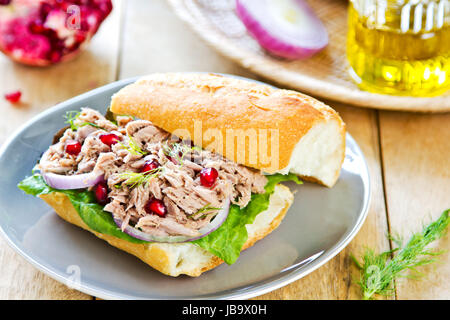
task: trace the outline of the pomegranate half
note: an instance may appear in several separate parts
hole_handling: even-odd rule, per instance
[[[0,50],[15,61],[32,66],[46,66],[68,60],[76,56],[80,51],[96,33],[99,27],[112,10],[112,0],[0,0]]]

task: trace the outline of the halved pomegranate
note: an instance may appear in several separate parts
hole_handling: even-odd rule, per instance
[[[112,10],[111,0],[14,0],[10,1],[0,0],[0,50],[17,62],[35,66],[46,66],[71,59],[77,55],[97,31],[100,25]]]

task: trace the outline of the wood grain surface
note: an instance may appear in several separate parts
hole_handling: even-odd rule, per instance
[[[0,54],[0,87],[1,91],[0,111],[3,116],[0,119],[0,143],[4,142],[9,135],[26,121],[38,113],[60,102],[87,91],[115,80],[117,73],[119,49],[121,6],[116,4],[114,12],[102,26],[98,34],[93,40],[88,50],[72,61],[48,68],[34,68],[13,63],[4,56]],[[70,290],[67,286],[52,279],[37,270],[9,247],[4,239],[0,237],[0,299],[92,299],[92,297],[74,290]],[[21,90],[23,94],[22,103],[18,106],[13,106],[3,99],[3,94],[14,90]]]
[[[380,250],[388,250],[393,245],[385,238],[388,231],[394,231],[406,237],[450,206],[450,115],[425,115],[371,110],[347,106],[342,103],[325,101],[339,112],[348,126],[348,130],[360,146],[367,160],[371,177],[372,197],[368,216],[360,232],[343,251],[326,264],[304,278],[255,299],[361,299],[360,293],[353,281],[358,272],[349,259],[349,253],[359,254],[366,245]],[[208,71],[235,74],[263,81],[238,65],[224,58],[207,45],[182,22],[175,16],[165,0],[133,0],[129,1],[116,1],[113,15],[109,17],[88,49],[74,61],[44,69],[29,68],[15,64],[0,55],[0,90],[6,92],[20,88],[24,95],[24,104],[15,108],[0,98],[0,145],[24,121],[58,102],[117,79],[157,72],[172,71]],[[95,298],[68,288],[38,271],[0,239],[0,299],[90,299]],[[441,257],[441,263],[427,268],[428,278],[422,281],[404,280],[396,282],[396,295],[391,298],[404,299],[450,299],[450,254]],[[448,237],[438,242],[441,248],[449,248],[450,241]]]

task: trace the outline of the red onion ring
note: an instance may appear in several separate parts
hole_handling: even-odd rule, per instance
[[[229,212],[230,206],[230,201],[231,200],[227,199],[224,205],[217,215],[214,217],[213,221],[203,228],[199,230],[199,235],[193,236],[165,236],[167,237],[154,236],[139,230],[129,225],[122,231],[133,237],[141,240],[150,242],[167,243],[180,243],[193,241],[204,237],[216,230],[223,224],[227,217]],[[121,230],[123,221],[117,218],[113,218],[116,224]]]
[[[92,172],[84,174],[72,175],[71,176],[65,175],[61,175],[53,173],[47,172],[42,174],[44,181],[51,187],[55,189],[61,189],[66,190],[87,188],[95,185],[104,179],[103,172],[96,172],[92,171]]]
[[[236,0],[236,13],[244,24],[248,31],[259,43],[264,48],[269,52],[280,57],[290,59],[297,59],[308,58],[325,47],[328,43],[328,36],[327,31],[320,20],[304,0]]]

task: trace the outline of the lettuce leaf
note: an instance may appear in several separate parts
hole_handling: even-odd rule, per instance
[[[275,187],[279,182],[286,181],[294,181],[298,184],[302,183],[297,176],[292,174],[285,175],[279,174],[265,176],[269,179],[266,185],[264,194],[252,194],[251,199],[247,206],[241,209],[238,205],[231,205],[228,217],[224,223],[218,229],[207,236],[192,242],[217,256],[228,264],[233,264],[239,256],[242,248],[248,238],[247,230],[245,226],[248,224],[252,224],[258,214],[266,210],[269,206],[270,195],[273,194]]]
[[[243,245],[247,241],[248,236],[245,224],[252,224],[257,215],[268,208],[270,195],[274,192],[275,187],[279,182],[286,181],[294,181],[299,184],[301,183],[298,177],[292,174],[285,175],[277,174],[267,176],[268,182],[265,187],[265,194],[252,194],[250,203],[245,207],[241,209],[236,205],[231,205],[229,214],[226,220],[218,229],[207,236],[192,242],[215,255],[229,264],[233,264],[239,256]],[[134,238],[121,231],[114,222],[111,213],[104,211],[102,206],[96,203],[94,193],[83,189],[79,190],[64,190],[54,189],[47,185],[40,174],[35,174],[18,183],[18,187],[29,195],[37,196],[57,192],[65,194],[69,199],[83,221],[93,230],[100,233],[110,235],[134,243],[146,243],[146,241]]]
[[[146,241],[134,238],[123,232],[118,228],[113,219],[111,213],[104,211],[102,206],[96,203],[95,197],[93,193],[84,189],[76,190],[64,190],[54,189],[47,185],[40,174],[35,174],[18,183],[18,187],[25,192],[34,196],[37,196],[47,194],[54,192],[59,192],[65,194],[69,199],[83,221],[93,230],[100,233],[110,235],[134,243],[146,243]]]

